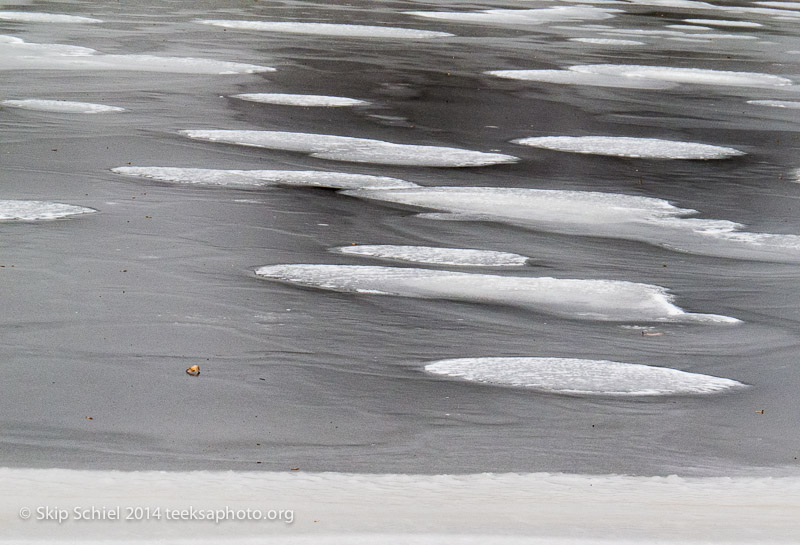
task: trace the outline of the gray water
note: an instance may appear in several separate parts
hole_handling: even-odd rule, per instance
[[[403,11],[547,7],[557,3],[501,2],[203,2],[179,0],[151,4],[108,2],[1,2],[0,8],[98,17],[102,25],[0,22],[0,33],[33,42],[78,45],[108,53],[188,56],[273,66],[276,72],[238,75],[193,75],[143,72],[26,70],[0,71],[2,98],[57,98],[122,106],[125,114],[83,116],[0,108],[0,198],[66,202],[98,209],[96,215],[49,222],[0,223],[0,466],[106,469],[222,469],[432,473],[562,471],[588,473],[715,475],[796,472],[799,463],[800,309],[797,264],[692,255],[634,241],[566,235],[486,221],[441,221],[417,216],[418,209],[358,199],[328,189],[272,187],[249,191],[176,185],[115,175],[109,169],[126,165],[242,169],[328,170],[397,177],[425,186],[479,186],[602,191],[661,198],[710,218],[738,221],[754,232],[800,234],[800,186],[797,182],[800,111],[747,105],[747,99],[798,100],[797,90],[686,85],[666,90],[622,89],[504,80],[483,73],[501,69],[557,69],[576,64],[640,64],[770,73],[799,81],[797,22],[765,15],[621,4],[615,18],[536,25],[464,24],[409,16]],[[528,309],[474,303],[330,292],[258,279],[255,268],[282,263],[388,264],[328,250],[353,243],[422,245],[509,251],[532,257],[526,268],[496,274],[625,280],[666,286],[684,310],[738,317],[742,325],[656,324],[660,336],[643,336],[641,327],[558,317]],[[566,396],[452,380],[422,372],[430,360],[480,356],[537,356],[605,359],[662,366],[739,380],[750,388],[711,396],[607,397]],[[493,151],[518,156],[519,163],[467,169],[441,169],[333,162],[297,153],[193,141],[178,131],[205,128],[297,131]],[[510,140],[534,135],[596,135],[662,138],[731,146],[748,155],[719,161],[664,161],[581,155],[518,146]],[[450,32],[457,37],[430,41],[364,39],[228,30],[191,22],[197,18],[326,22],[383,25]],[[720,39],[703,44],[621,35],[648,45],[624,48],[568,41],[597,34],[581,25],[607,25],[622,29],[661,29],[691,16],[761,21],[761,28],[718,28],[714,32],[757,36],[756,40]],[[372,105],[356,108],[305,108],[260,104],[229,98],[233,93],[302,93],[362,98]],[[189,378],[183,370],[198,363],[202,375]]]

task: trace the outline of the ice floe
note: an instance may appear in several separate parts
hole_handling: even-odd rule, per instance
[[[279,93],[246,93],[242,94],[231,95],[234,98],[254,102],[281,105],[308,107],[343,107],[370,104],[366,101],[352,98],[317,95],[291,94]]]
[[[257,276],[298,285],[342,292],[386,295],[514,306],[567,317],[572,319],[625,322],[682,322],[739,323],[737,319],[721,315],[688,313],[674,304],[667,290],[659,286],[632,282],[607,280],[563,279],[539,277],[502,276],[413,268],[347,265],[294,264],[265,266],[256,270]]]
[[[676,88],[676,83],[638,78],[623,78],[598,74],[583,73],[567,70],[495,70],[486,72],[486,74],[506,79],[572,85],[584,85],[588,86],[653,90]]]
[[[56,14],[36,12],[10,11],[0,11],[0,21],[24,22],[47,23],[72,23],[83,24],[102,23],[103,21],[99,19],[86,17],[61,14]]]
[[[377,140],[330,135],[275,131],[241,130],[185,130],[180,132],[190,138],[215,142],[287,151],[304,152],[316,158],[339,161],[414,166],[443,167],[473,167],[518,162],[518,157],[496,153],[490,153],[446,147],[419,145],[398,144]]]
[[[268,32],[331,36],[347,38],[366,38],[419,40],[452,37],[451,33],[385,26],[304,22],[258,21],[232,20],[195,20],[196,23],[211,25],[240,30],[251,30]]]
[[[780,87],[792,85],[791,79],[769,74],[746,72],[724,71],[708,69],[670,67],[662,66],[598,64],[596,65],[576,65],[569,67],[569,70],[584,73],[598,74],[615,77],[640,78],[690,84],[750,87]]]
[[[571,38],[568,40],[572,41],[596,45],[623,46],[629,46],[646,45],[645,42],[631,40],[608,38]]]
[[[550,136],[523,138],[512,141],[517,144],[566,152],[636,158],[665,159],[692,159],[699,160],[722,159],[734,156],[745,155],[742,151],[732,148],[697,143],[648,138],[597,136],[572,137],[566,136]]]
[[[559,22],[590,20],[600,20],[612,18],[618,13],[622,13],[622,10],[611,8],[603,8],[591,6],[556,6],[547,8],[529,9],[489,9],[478,11],[466,11],[462,12],[450,11],[410,11],[406,14],[427,18],[464,23],[516,25],[526,25]]]
[[[686,217],[697,214],[696,210],[678,208],[663,199],[601,192],[487,187],[421,187],[416,189],[344,191],[347,195],[386,202],[431,209],[446,213],[425,216],[435,219],[445,219],[501,222],[542,231],[576,235],[606,237],[640,241],[682,252],[742,259],[795,263],[800,262],[800,235],[746,232],[743,225],[729,221]]]
[[[781,9],[796,10],[800,10],[800,2],[774,1],[757,1],[753,3],[755,4],[767,7]]]
[[[733,27],[746,28],[756,28],[764,26],[756,22],[732,20],[704,19],[700,18],[696,19],[692,18],[690,19],[684,19],[685,22],[695,24],[711,26]]]
[[[469,381],[497,385],[520,387],[557,394],[627,396],[650,396],[716,393],[746,386],[738,381],[701,374],[691,373],[669,368],[604,360],[538,357],[479,357],[441,360],[427,364],[424,369],[429,373],[462,379]]]
[[[345,254],[427,264],[459,266],[508,267],[524,266],[528,261],[528,257],[508,252],[469,249],[400,245],[352,245],[333,248],[332,251]]]
[[[238,188],[243,189],[277,185],[320,187],[340,189],[390,189],[420,187],[416,184],[398,178],[337,172],[272,170],[231,170],[167,167],[143,167],[123,166],[110,169],[113,173],[157,180],[163,182]]]
[[[50,220],[62,218],[75,215],[86,214],[96,212],[96,210],[90,208],[54,202],[23,200],[0,200],[0,221],[25,221]]]
[[[43,70],[130,71],[199,74],[232,74],[266,72],[274,71],[274,68],[250,64],[199,58],[128,54],[102,54],[95,50],[85,47],[43,43],[30,43],[11,36],[0,36],[0,70]]]
[[[765,106],[780,108],[793,109],[800,109],[800,101],[792,101],[770,100],[750,100],[746,103],[751,104]]]
[[[122,112],[124,108],[93,103],[59,100],[29,99],[9,99],[0,101],[0,105],[24,109],[49,112],[68,113],[77,113],[88,114]]]

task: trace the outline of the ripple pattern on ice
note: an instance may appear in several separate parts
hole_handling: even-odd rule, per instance
[[[26,99],[8,99],[0,102],[3,106],[39,111],[65,113],[75,113],[90,114],[120,112],[125,111],[124,108],[92,103],[58,100]]]
[[[114,173],[151,179],[165,182],[239,188],[255,188],[274,185],[305,186],[344,189],[391,189],[420,187],[416,184],[403,180],[389,177],[336,172],[269,170],[228,170],[193,168],[161,167],[130,167],[124,166],[111,169]]]
[[[739,323],[738,319],[717,315],[688,313],[672,303],[672,298],[664,288],[653,285],[621,281],[522,277],[475,274],[425,269],[367,266],[298,264],[264,266],[255,271],[258,276],[299,285],[342,292],[376,294],[517,306],[577,319],[603,321],[631,322],[636,321],[698,321],[720,323]]]
[[[709,69],[687,68],[656,66],[632,65],[600,64],[596,65],[576,65],[568,68],[577,72],[598,74],[615,77],[642,78],[680,83],[748,87],[779,87],[792,85],[792,80],[782,77],[770,74],[713,70]]]
[[[474,167],[517,162],[519,158],[497,153],[489,153],[446,147],[399,144],[376,140],[331,135],[273,131],[241,130],[183,130],[182,134],[195,139],[278,150],[304,152],[316,158],[341,161],[413,166],[444,167]]]
[[[517,139],[512,142],[524,145],[561,151],[585,154],[592,154],[636,158],[669,159],[722,159],[734,156],[744,155],[744,153],[736,149],[705,144],[645,138],[598,136],[572,137],[564,136],[553,136],[549,137],[536,137]]]
[[[557,6],[548,8],[532,9],[491,9],[469,12],[441,11],[411,11],[406,13],[410,15],[434,19],[463,23],[494,24],[525,25],[587,20],[599,20],[612,18],[623,10],[608,8],[602,8],[590,6]]]
[[[512,267],[525,265],[528,261],[528,257],[513,253],[472,249],[462,249],[420,246],[380,245],[357,245],[337,247],[332,250],[340,253],[418,263],[457,266]]]
[[[197,23],[241,30],[252,30],[269,32],[332,36],[348,38],[408,39],[413,40],[452,37],[453,34],[443,32],[383,26],[303,22],[253,21],[225,20],[196,20]]]
[[[745,385],[735,380],[681,371],[675,369],[603,360],[592,360],[564,358],[526,357],[484,357],[451,359],[432,362],[424,367],[427,372],[481,383],[528,388],[551,393],[579,395],[648,396],[684,394],[710,394],[744,387]]]
[[[57,219],[75,215],[86,214],[95,212],[96,210],[89,208],[78,206],[54,202],[19,200],[0,200],[0,221],[25,221],[48,220]]]
[[[369,102],[362,100],[349,98],[318,95],[289,94],[279,93],[246,93],[234,95],[231,97],[253,102],[281,105],[308,107],[343,107],[361,105],[365,105]]]
[[[60,23],[76,23],[80,24],[93,23],[100,23],[104,21],[94,18],[59,14],[55,14],[36,12],[8,11],[0,11],[0,20],[16,22]]]

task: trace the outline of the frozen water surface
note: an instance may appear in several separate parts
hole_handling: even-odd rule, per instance
[[[344,107],[369,104],[367,101],[343,97],[335,97],[320,95],[286,94],[285,93],[246,93],[233,95],[232,97],[248,101],[261,103],[307,107]]]
[[[266,32],[330,36],[348,38],[405,39],[412,40],[420,40],[450,37],[454,35],[444,32],[383,26],[305,22],[216,20],[196,20],[197,23],[217,26],[239,30],[252,30]]]
[[[530,9],[490,9],[474,12],[434,11],[411,11],[406,13],[412,15],[427,18],[463,23],[525,25],[582,20],[600,20],[612,18],[623,10],[612,8],[601,8],[590,6],[557,6],[548,8]]]
[[[571,38],[568,40],[582,43],[586,43],[596,45],[609,45],[613,46],[617,45],[622,46],[630,46],[645,45],[645,42],[630,40],[607,38]]]
[[[517,139],[512,142],[524,145],[574,153],[593,154],[635,158],[666,159],[690,159],[699,160],[722,159],[734,156],[745,155],[742,151],[732,148],[689,142],[682,142],[659,139],[622,137],[598,136],[571,137],[565,136],[551,136],[549,137],[534,137]]]
[[[387,245],[353,245],[334,248],[333,251],[345,254],[379,258],[417,263],[458,266],[513,267],[525,265],[528,261],[528,257],[513,253],[473,249],[444,248],[440,247]]]
[[[94,18],[61,14],[57,14],[34,12],[10,11],[0,10],[0,21],[25,22],[48,23],[74,23],[81,24],[102,23],[102,20]]]
[[[48,220],[58,219],[76,215],[86,214],[95,212],[95,210],[90,208],[54,202],[19,200],[0,200],[0,221],[25,221]]]
[[[683,394],[710,394],[743,387],[742,383],[733,380],[660,367],[603,360],[536,357],[479,357],[441,360],[427,364],[424,369],[429,373],[483,383],[527,388],[552,393],[579,395],[643,396],[653,396]]]
[[[29,99],[9,99],[0,101],[0,105],[24,109],[49,112],[66,113],[77,113],[88,114],[122,112],[125,108],[93,103],[59,100]]]
[[[495,70],[486,72],[487,74],[501,78],[519,80],[571,85],[580,85],[600,87],[639,89],[668,89],[676,87],[675,83],[637,78],[623,78],[598,74],[584,73],[567,70],[521,70]]]
[[[751,100],[747,101],[748,104],[752,104],[756,105],[773,107],[777,108],[796,109],[800,109],[800,101],[792,101],[770,100],[764,99],[766,100]]]
[[[792,80],[787,78],[770,74],[691,68],[683,68],[662,66],[622,65],[612,64],[599,64],[595,65],[576,65],[568,68],[577,72],[598,74],[615,77],[642,78],[689,84],[713,85],[747,87],[783,87],[792,85]]]
[[[756,28],[764,26],[761,23],[746,21],[725,20],[711,19],[704,19],[698,18],[696,19],[684,19],[685,22],[693,24],[715,26],[749,28]]]

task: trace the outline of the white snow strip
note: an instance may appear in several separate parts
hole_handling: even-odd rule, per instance
[[[522,277],[464,273],[424,269],[370,266],[300,264],[263,266],[255,271],[258,276],[287,283],[341,292],[378,294],[431,299],[442,299],[474,303],[515,306],[581,320],[628,322],[704,322],[730,324],[739,323],[737,319],[721,315],[688,313],[675,305],[666,289],[654,285],[612,280],[559,279],[547,277]]]
[[[746,103],[751,104],[765,106],[780,108],[793,109],[800,109],[800,101],[791,101],[769,100],[750,100]]]
[[[635,65],[597,64],[599,65],[577,65],[569,67],[570,70],[582,73],[599,74],[614,77],[641,78],[673,82],[678,83],[749,87],[780,87],[792,85],[792,80],[774,75],[760,73],[725,71],[706,69]]]
[[[183,130],[182,134],[194,139],[277,150],[303,152],[317,158],[339,161],[414,166],[443,167],[473,167],[517,162],[519,158],[497,153],[489,153],[446,147],[399,144],[376,140],[331,135],[273,131],[239,130]]]
[[[646,45],[645,42],[631,40],[607,38],[571,38],[568,40],[572,41],[597,45],[624,46],[629,46]]]
[[[580,85],[600,87],[640,89],[668,89],[677,87],[676,83],[636,78],[623,78],[615,76],[608,76],[597,74],[583,73],[566,70],[495,70],[486,72],[486,74],[506,79],[570,85]]]
[[[472,249],[465,249],[419,246],[391,245],[352,245],[333,248],[332,251],[345,254],[394,260],[416,263],[458,266],[513,267],[525,265],[528,261],[528,257],[513,253]]]
[[[151,179],[166,182],[209,186],[228,187],[244,189],[278,185],[322,187],[340,189],[391,189],[420,187],[416,184],[403,180],[389,177],[336,172],[269,170],[230,170],[165,167],[143,167],[123,166],[110,169],[114,173]]]
[[[70,216],[97,212],[94,209],[78,206],[54,202],[19,200],[0,200],[0,221],[25,221],[48,220],[58,219]]]
[[[80,24],[93,23],[101,23],[104,21],[94,18],[57,14],[34,12],[10,11],[0,11],[0,21],[26,22],[49,23],[76,23]]]
[[[697,19],[694,18],[690,19],[684,19],[685,22],[695,24],[711,26],[731,27],[750,28],[755,28],[762,27],[762,24],[755,22],[746,21],[728,20],[706,19],[699,18]]]
[[[61,100],[23,99],[8,99],[0,102],[4,106],[39,111],[63,113],[73,113],[90,114],[120,112],[125,111],[124,108],[93,103],[80,102]]]
[[[252,30],[266,32],[332,36],[347,38],[409,39],[410,40],[419,40],[452,37],[452,33],[386,26],[301,22],[255,21],[225,20],[196,20],[197,23],[241,30]]]
[[[433,19],[464,23],[516,25],[526,25],[559,22],[608,19],[623,11],[618,9],[587,6],[556,6],[547,8],[535,9],[491,9],[468,12],[442,11],[410,11],[405,13],[415,16]]]
[[[598,136],[571,137],[566,136],[552,136],[548,137],[532,137],[513,140],[512,142],[523,145],[561,151],[584,154],[592,154],[633,158],[666,159],[692,159],[699,160],[722,159],[734,156],[744,155],[745,153],[733,148],[696,143],[649,138]]]
[[[254,102],[281,105],[309,107],[343,107],[369,104],[369,102],[362,100],[343,97],[338,97],[318,95],[288,94],[280,93],[248,93],[232,95],[233,98]]]
[[[687,394],[709,394],[744,387],[742,383],[734,380],[681,371],[675,369],[603,360],[537,357],[482,357],[440,360],[424,366],[427,372],[487,384],[520,387],[551,393],[579,395],[648,396]]]

